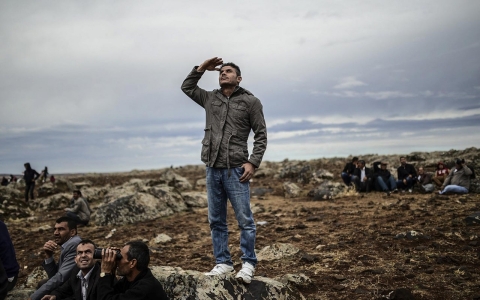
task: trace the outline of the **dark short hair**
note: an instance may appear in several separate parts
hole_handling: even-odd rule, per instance
[[[127,253],[127,260],[130,261],[134,259],[138,260],[137,261],[137,265],[136,266],[137,270],[142,271],[147,270],[150,259],[150,255],[148,246],[144,243],[140,241],[132,241],[125,244],[129,246],[129,249]]]
[[[236,71],[237,76],[241,76],[241,72],[239,67],[235,64],[231,62],[227,62],[229,63],[225,63],[221,65],[220,70],[224,67],[227,66],[229,66],[233,67]]]
[[[359,160],[358,162],[363,164],[364,165],[365,165],[365,161],[363,160]]]
[[[62,216],[56,220],[56,224],[57,223],[67,222],[69,230],[75,229],[77,232],[77,225],[76,221],[71,218],[70,218],[66,216]]]
[[[81,197],[82,195],[81,191],[77,189],[78,190],[74,190],[73,193],[76,193],[80,195]]]
[[[360,159],[357,157],[353,157],[352,160],[352,162],[358,161]]]
[[[91,244],[95,247],[93,248],[96,248],[96,245],[92,240],[88,239],[84,239],[80,241],[77,246],[78,248],[78,245]]]
[[[402,160],[400,159],[405,158],[406,160],[406,157],[405,156],[401,156],[399,160]]]

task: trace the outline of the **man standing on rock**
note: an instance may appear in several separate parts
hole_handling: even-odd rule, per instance
[[[28,204],[29,199],[29,195],[30,195],[30,199],[34,200],[34,196],[35,182],[38,178],[40,175],[36,170],[32,169],[31,165],[28,162],[24,164],[25,169],[24,173],[25,187],[25,200]]]
[[[42,265],[49,278],[48,280],[41,281],[37,287],[37,291],[29,298],[32,300],[40,300],[44,296],[48,294],[56,288],[63,284],[70,276],[72,270],[75,265],[76,249],[81,239],[77,234],[77,226],[75,221],[67,217],[61,217],[56,220],[54,235],[54,241],[50,240],[45,243],[43,248],[46,258]],[[61,249],[60,257],[58,263],[56,263],[53,256],[54,252],[59,249]]]
[[[241,233],[240,238],[240,247],[243,253],[241,258],[243,265],[236,277],[240,282],[251,283],[257,262],[255,251],[256,228],[250,206],[249,180],[253,177],[255,170],[260,166],[267,144],[267,133],[262,104],[251,92],[239,86],[242,79],[239,67],[233,63],[223,63],[222,58],[214,57],[205,61],[199,66],[193,69],[182,84],[182,91],[206,110],[206,122],[204,138],[202,144],[201,159],[206,165],[206,173],[208,204],[208,213],[216,265],[207,275],[216,275],[233,274],[234,270],[228,243],[227,212],[227,199],[231,201]],[[219,82],[220,88],[212,91],[205,91],[196,85],[206,70],[211,71],[219,71]],[[249,158],[247,140],[252,129],[254,133],[254,145],[252,153]]]

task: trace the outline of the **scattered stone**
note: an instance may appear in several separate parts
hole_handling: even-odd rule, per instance
[[[379,294],[383,297],[380,299],[399,300],[415,300],[415,299],[410,289],[404,288],[398,288],[400,289],[383,291]]]
[[[476,225],[480,224],[480,212],[476,212],[466,217],[464,221],[465,221],[466,225]]]
[[[332,288],[337,291],[341,291],[345,289],[345,286],[337,284],[338,285],[333,285]]]
[[[308,263],[312,263],[316,261],[318,259],[314,256],[306,253],[303,253],[301,257],[300,261]]]
[[[336,280],[341,281],[343,281],[347,278],[342,275],[335,275],[332,277]]]
[[[298,274],[286,274],[282,276],[278,279],[277,280],[284,284],[288,286],[301,287],[306,287],[311,285],[312,281],[309,277],[302,273]]]
[[[208,207],[208,201],[207,194],[203,192],[185,192],[181,194],[187,206],[192,207],[196,207],[201,208]]]
[[[157,244],[164,244],[169,242],[173,240],[172,239],[171,237],[167,235],[162,233],[163,234],[159,234],[154,238],[150,241],[150,245]]]
[[[276,243],[278,244],[272,244],[271,246],[267,246],[265,247],[257,253],[257,257],[258,261],[270,261],[279,259],[292,256],[299,252],[300,250],[292,245],[290,244]]]
[[[283,184],[284,194],[285,198],[295,198],[299,196],[301,191],[301,189],[294,183],[287,182]]]

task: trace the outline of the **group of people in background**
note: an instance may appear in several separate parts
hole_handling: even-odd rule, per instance
[[[384,161],[373,162],[373,169],[366,167],[365,162],[357,157],[353,157],[351,162],[346,164],[341,174],[341,177],[347,186],[353,185],[357,192],[369,192],[372,190],[382,191],[389,195],[400,191],[412,193],[415,187],[418,191],[430,193],[437,189],[439,194],[452,193],[464,194],[469,192],[471,178],[475,177],[473,169],[467,166],[464,159],[455,159],[455,165],[451,170],[442,162],[438,162],[436,171],[432,174],[426,173],[423,167],[416,168],[411,164],[407,163],[406,158],[402,156],[400,159],[400,165],[397,169],[397,178],[387,170],[388,163]]]

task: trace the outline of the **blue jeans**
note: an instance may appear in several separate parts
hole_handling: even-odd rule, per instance
[[[391,175],[388,179],[386,183],[383,178],[380,176],[378,176],[377,179],[378,184],[379,184],[382,189],[382,191],[392,191],[398,188],[395,180]]]
[[[351,178],[350,174],[346,173],[347,172],[342,172],[341,175],[341,177],[346,185],[349,186],[351,182]]]
[[[228,246],[227,209],[227,199],[229,199],[234,210],[239,227],[241,231],[240,240],[240,248],[243,252],[242,261],[247,262],[254,266],[258,263],[255,253],[256,227],[250,207],[250,197],[249,182],[240,182],[239,179],[245,170],[241,167],[231,168],[231,175],[229,176],[228,169],[207,167],[206,170],[206,181],[208,201],[208,217],[210,225],[214,254],[216,260],[216,264],[225,264],[233,266],[233,264]]]
[[[414,179],[410,177],[406,177],[408,178],[405,178],[407,182],[405,185],[403,182],[403,180],[400,180],[396,181],[396,184],[398,188],[405,189],[410,189],[412,188],[414,183],[415,183]]]
[[[468,189],[467,189],[464,187],[456,185],[447,185],[444,189],[444,190],[440,192],[440,194],[449,193],[453,193],[464,194],[468,193]]]

